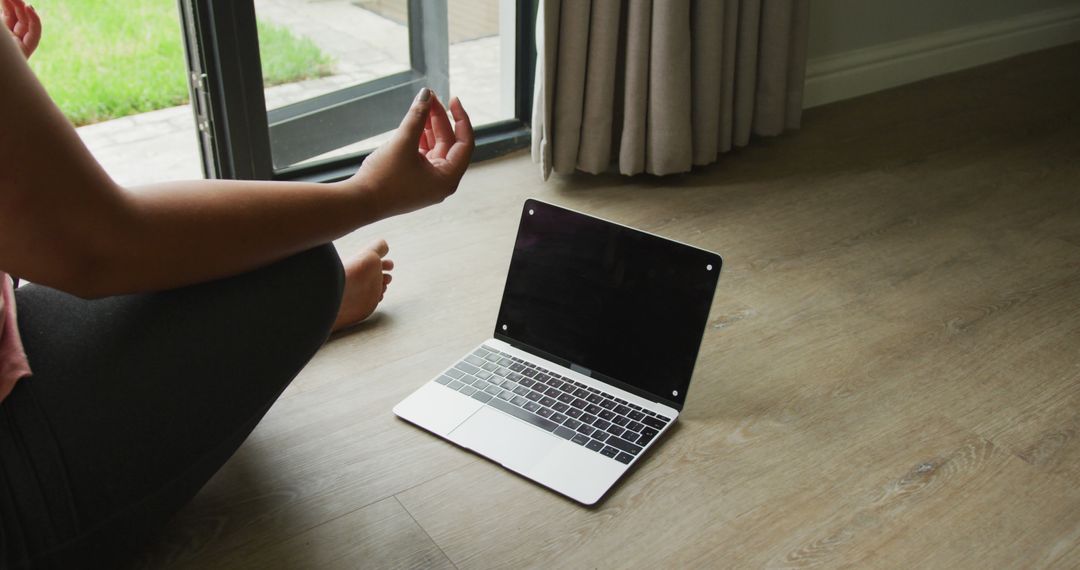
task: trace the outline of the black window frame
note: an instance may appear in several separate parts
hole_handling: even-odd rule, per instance
[[[370,151],[355,155],[322,160],[275,170],[270,140],[272,112],[267,114],[253,0],[178,0],[190,81],[192,109],[197,123],[204,175],[209,178],[330,182],[347,178],[357,170]],[[472,161],[482,161],[528,146],[533,102],[534,72],[536,61],[535,23],[539,0],[515,0],[515,87],[514,118],[476,128],[477,147]],[[414,6],[431,0],[410,0]]]

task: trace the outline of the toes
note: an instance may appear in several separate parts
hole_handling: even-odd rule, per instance
[[[393,276],[390,274],[384,274],[383,277],[383,281],[384,289],[392,280]]]
[[[389,247],[385,239],[381,239],[371,244],[370,249],[376,253],[379,257],[383,257],[389,253]]]
[[[358,271],[365,272],[381,266],[381,259],[378,253],[373,250],[369,250],[360,254],[357,265]]]
[[[382,269],[385,271],[389,271],[393,269],[395,265],[394,264],[393,260],[387,259],[383,259],[382,262]]]

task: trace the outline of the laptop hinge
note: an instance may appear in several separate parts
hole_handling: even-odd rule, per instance
[[[589,377],[593,376],[592,375],[592,370],[578,365],[571,362],[569,368],[574,371]]]

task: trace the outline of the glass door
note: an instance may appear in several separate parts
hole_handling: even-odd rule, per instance
[[[534,56],[533,32],[535,9],[533,0],[394,0],[249,0],[243,1],[179,0],[185,33],[194,111],[198,122],[206,174],[211,177],[234,178],[330,180],[346,176],[395,129],[421,86],[431,88],[446,102],[453,94],[461,97],[477,128],[479,159],[527,145]]]

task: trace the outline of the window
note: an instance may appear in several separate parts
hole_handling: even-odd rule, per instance
[[[535,48],[534,34],[535,0],[326,0],[308,3],[285,0],[248,0],[242,1],[180,0],[194,111],[198,120],[205,174],[216,178],[334,180],[352,174],[366,155],[395,128],[418,90],[425,85],[444,96],[460,95],[477,128],[477,160],[497,155],[528,144]],[[309,43],[311,78],[285,86],[264,86],[262,66],[275,64],[262,58],[261,44],[272,41],[279,27]]]

